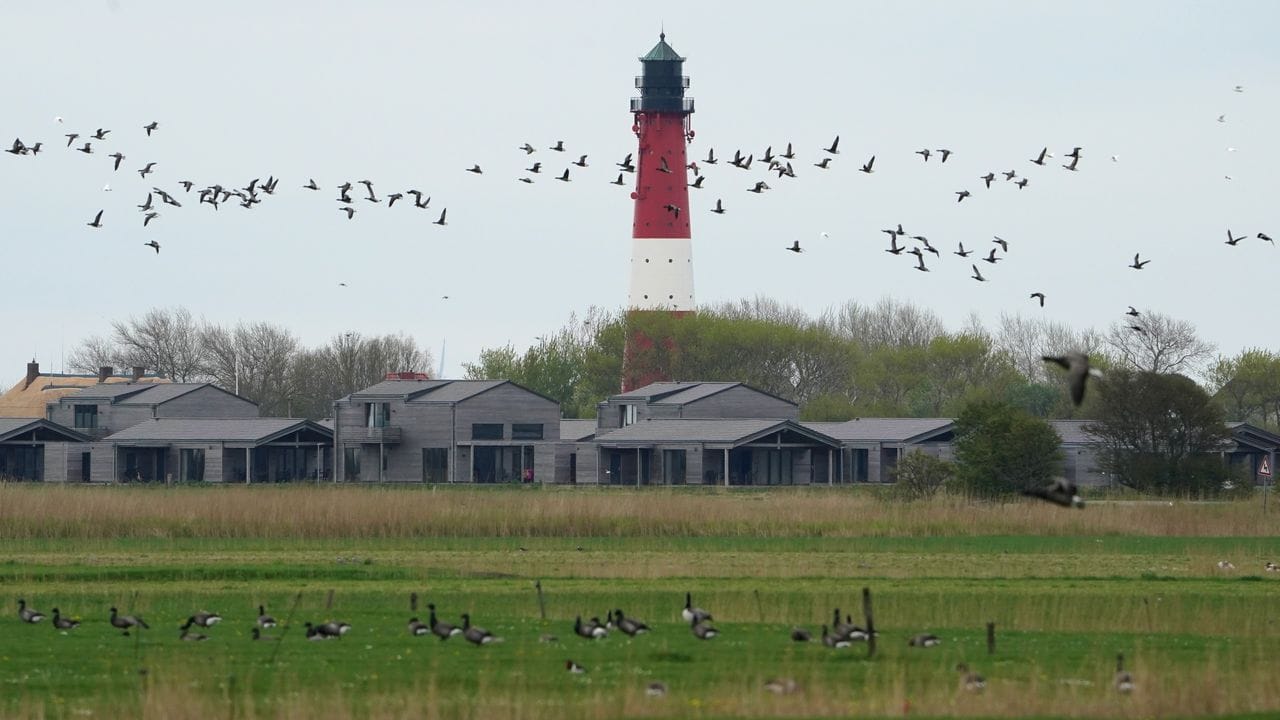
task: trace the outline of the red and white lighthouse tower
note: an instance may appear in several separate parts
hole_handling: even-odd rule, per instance
[[[633,231],[628,312],[665,312],[678,316],[694,310],[692,254],[686,166],[686,145],[695,135],[690,127],[690,116],[694,111],[693,98],[684,96],[690,80],[681,73],[685,58],[678,55],[661,34],[658,44],[640,59],[644,72],[634,80],[640,96],[631,98],[634,131],[638,139]],[[654,337],[633,331],[628,340],[622,383],[623,391],[668,378],[663,369],[650,362],[633,362],[659,344],[667,354],[674,349],[672,338]]]

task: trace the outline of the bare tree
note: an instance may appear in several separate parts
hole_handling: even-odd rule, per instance
[[[293,393],[290,374],[293,358],[298,349],[297,339],[285,328],[264,323],[241,323],[233,330],[206,324],[201,330],[201,341],[205,363],[205,372],[221,386],[259,403],[263,415],[284,415],[290,413]]]
[[[1199,338],[1192,323],[1157,313],[1145,313],[1134,322],[1112,324],[1104,341],[1120,363],[1129,368],[1161,374],[1177,373],[1186,374],[1201,374],[1205,363],[1213,359],[1215,344]]]
[[[856,301],[851,301],[825,314],[820,323],[832,326],[839,335],[867,348],[887,346],[904,347],[923,347],[946,331],[943,323],[933,311],[906,301],[901,301],[886,297],[877,302],[874,306],[866,306]]]
[[[116,367],[121,357],[120,350],[108,339],[98,335],[94,335],[85,339],[72,350],[67,360],[68,367],[72,372],[88,374],[96,374],[101,367],[108,366]]]
[[[994,342],[998,348],[1008,356],[1018,371],[1030,382],[1045,383],[1056,382],[1055,373],[1051,373],[1041,358],[1045,355],[1061,355],[1071,351],[1096,355],[1102,344],[1103,337],[1092,328],[1077,331],[1067,325],[1039,318],[1026,318],[1020,315],[1001,314]]]
[[[170,309],[153,308],[140,318],[131,317],[128,321],[116,321],[112,323],[114,344],[119,348],[122,364],[149,368],[177,382],[190,382],[202,379],[204,363],[199,328],[188,310],[178,307]]]

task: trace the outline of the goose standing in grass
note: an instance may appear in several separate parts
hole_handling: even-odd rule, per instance
[[[266,629],[276,627],[277,625],[275,618],[267,614],[263,605],[258,605],[259,614],[257,620],[258,627]]]
[[[197,624],[194,616],[188,618],[186,622],[180,629],[181,630],[180,639],[183,641],[193,642],[198,641],[204,641],[208,639],[207,635],[197,632],[191,632],[191,627]]]
[[[316,627],[320,632],[328,637],[339,638],[351,630],[351,625],[344,622],[338,622],[330,621]]]
[[[40,622],[45,618],[44,614],[27,607],[25,599],[18,599],[18,613],[19,617],[23,622],[33,624]]]
[[[446,640],[450,637],[462,634],[462,629],[449,623],[438,620],[436,613],[436,607],[434,604],[428,603],[429,617],[428,623],[431,629],[431,632],[442,640]]]
[[[908,644],[911,647],[931,648],[940,645],[941,639],[935,635],[926,633],[915,635],[915,636],[909,639]]]
[[[844,636],[840,634],[834,634],[829,631],[828,626],[822,625],[822,641],[825,646],[829,648],[838,649],[847,648],[851,646],[851,642]]]
[[[793,627],[790,633],[790,639],[796,642],[810,642],[812,639],[812,633],[806,629],[797,627]]]
[[[574,630],[575,634],[586,639],[600,639],[608,636],[608,629],[599,623],[598,618],[593,618],[584,624],[580,615],[575,617]]]
[[[431,631],[430,625],[420,622],[417,617],[411,617],[408,623],[408,630],[411,635],[416,636],[421,636],[429,634]]]
[[[212,627],[222,620],[221,616],[216,613],[212,613],[201,611],[191,616],[192,622],[199,627],[208,628]]]
[[[140,617],[119,615],[116,607],[111,607],[109,621],[112,626],[123,631],[123,635],[129,635],[129,629],[136,627],[143,629],[149,629],[149,625]]]
[[[1124,669],[1124,657],[1123,653],[1118,653],[1116,661],[1116,671],[1114,679],[1114,686],[1117,691],[1123,694],[1129,694],[1134,688],[1134,682],[1131,673]]]
[[[701,640],[709,640],[719,635],[718,630],[709,624],[708,620],[698,621],[691,621],[691,631],[694,636]]]
[[[64,617],[60,614],[60,610],[55,607],[52,611],[53,615],[52,620],[53,627],[58,630],[70,630],[79,626],[80,622],[76,620]]]
[[[968,665],[964,663],[960,663],[956,665],[956,669],[960,674],[960,683],[962,688],[970,692],[979,692],[985,689],[986,683],[985,678],[981,675],[975,672],[971,671]]]
[[[499,639],[487,630],[481,627],[471,625],[470,618],[470,614],[462,614],[463,624],[463,635],[466,640],[478,646],[484,645],[499,641]]]
[[[315,626],[310,622],[304,623],[306,639],[310,641],[319,641],[331,639],[331,637],[322,631],[319,627]]]
[[[681,614],[683,621],[695,624],[713,619],[710,613],[700,608],[694,607],[691,600],[691,593],[686,592],[686,603]]]
[[[614,611],[615,624],[617,628],[629,636],[633,637],[639,634],[648,633],[650,629],[648,625],[632,618],[625,617],[621,608]]]

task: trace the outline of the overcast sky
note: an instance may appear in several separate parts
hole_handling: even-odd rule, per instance
[[[1268,2],[595,2],[338,2],[13,1],[0,25],[3,142],[46,143],[39,157],[0,155],[0,294],[8,311],[0,347],[0,376],[19,377],[33,354],[48,371],[85,335],[108,332],[108,322],[161,306],[185,306],[211,322],[268,321],[289,327],[309,346],[344,332],[411,334],[438,355],[446,342],[445,375],[454,376],[486,346],[526,345],[590,306],[622,307],[627,291],[632,203],[612,164],[636,148],[627,105],[640,64],[664,24],[669,43],[683,55],[697,105],[690,156],[753,154],[795,143],[795,180],[717,165],[691,197],[696,299],[703,304],[764,294],[817,313],[825,307],[891,295],[931,307],[954,329],[973,311],[990,323],[1009,310],[1102,329],[1132,304],[1190,320],[1225,353],[1275,344],[1269,318],[1280,250],[1251,236],[1280,234],[1275,167],[1280,154],[1280,3]],[[271,174],[281,179],[278,192],[249,212],[229,203],[216,212],[180,190],[178,180],[241,186]],[[416,187],[432,197],[428,211],[356,200],[353,221],[335,209],[338,183],[370,179],[379,195]],[[887,255],[884,228],[900,223],[944,251],[926,275],[913,269],[913,258]],[[994,234],[1009,240],[1008,258],[973,282],[968,261],[946,254],[959,242],[985,253]],[[137,208],[153,184],[176,194],[183,208],[168,208],[145,230]],[[65,148],[64,133],[90,134],[99,127],[113,130],[91,157]],[[978,176],[1007,169],[1030,178],[1023,191],[999,178],[988,191]],[[551,179],[583,152],[591,163],[566,184]],[[841,153],[825,172],[811,166],[838,133]],[[912,153],[924,147],[955,151],[945,166]],[[533,186],[516,181],[536,159],[546,168]],[[1072,146],[1084,148],[1078,173],[1060,168]],[[1028,162],[1046,145],[1058,157],[1043,169]],[[1224,244],[1228,228],[1252,237],[1234,248]],[[1137,251],[1152,262],[1140,272],[1126,268]],[[775,189],[758,196],[744,191],[762,178]],[[1049,296],[1042,311],[1027,298],[1033,290]],[[729,211],[721,217],[707,211],[719,197]],[[128,156],[116,174],[106,153]],[[145,182],[136,171],[149,161],[158,163]],[[783,250],[796,239],[808,250],[800,256]],[[540,149],[530,158],[515,148],[527,141]],[[875,175],[856,171],[874,153]],[[160,129],[148,139],[140,126],[156,120]],[[85,227],[102,208],[104,228]],[[448,227],[430,224],[448,207]],[[546,149],[562,138],[569,153]],[[300,189],[312,177],[323,191]]]

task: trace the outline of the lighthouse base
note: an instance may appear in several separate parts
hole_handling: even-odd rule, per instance
[[[694,310],[693,276],[691,252],[693,247],[689,238],[635,238],[632,244],[631,274],[628,308],[634,310],[668,310],[685,312]]]

